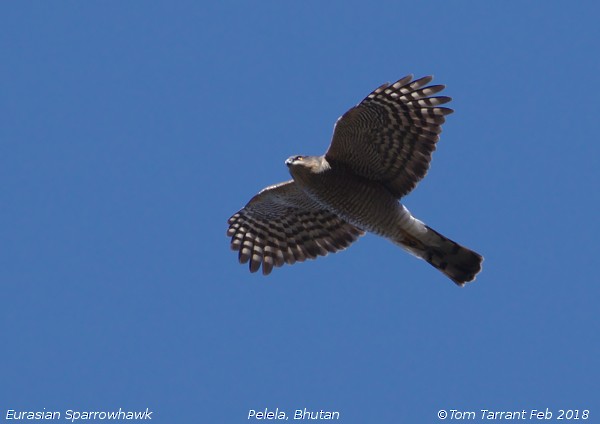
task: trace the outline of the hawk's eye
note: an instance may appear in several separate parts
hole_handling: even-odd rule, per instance
[[[304,159],[303,156],[297,156],[295,159],[299,161],[302,161]]]

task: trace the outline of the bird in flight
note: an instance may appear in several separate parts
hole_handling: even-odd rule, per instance
[[[249,263],[250,272],[257,272],[262,264],[262,274],[267,275],[276,267],[322,256],[345,249],[367,231],[388,239],[413,255],[426,261],[460,286],[475,279],[481,268],[482,256],[442,235],[411,215],[399,200],[411,191],[426,174],[446,116],[454,111],[440,106],[449,102],[451,97],[435,95],[445,89],[444,85],[428,85],[433,78],[428,76],[415,80],[409,75],[392,84],[383,84],[337,120],[330,146],[323,156],[292,156],[285,161],[293,180],[264,188],[243,208],[229,219],[227,235],[231,237],[231,248],[239,253],[239,263]]]

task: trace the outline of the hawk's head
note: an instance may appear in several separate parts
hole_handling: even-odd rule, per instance
[[[285,163],[288,167],[292,176],[299,174],[308,173],[306,172],[316,174],[330,169],[329,163],[325,160],[324,156],[309,156],[295,155],[297,156],[292,156],[285,161]]]

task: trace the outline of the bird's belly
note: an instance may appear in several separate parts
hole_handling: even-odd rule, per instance
[[[335,213],[346,221],[364,230],[385,236],[390,236],[392,231],[396,229],[400,216],[401,206],[397,200],[382,184],[364,179],[353,175],[346,175],[341,178],[326,178],[319,182],[318,186],[305,188],[310,197],[327,209]]]

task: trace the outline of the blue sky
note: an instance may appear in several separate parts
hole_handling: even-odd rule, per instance
[[[438,422],[438,410],[590,409],[592,416],[600,414],[598,268],[600,150],[597,131],[600,64],[599,8],[594,2],[265,2],[4,2],[0,8],[0,182],[0,280],[2,287],[0,376],[0,423],[8,410],[152,410],[157,422],[247,422],[248,410],[339,410],[341,423]],[[275,270],[270,277],[250,274],[229,249],[225,221],[263,187],[290,178],[283,160],[294,154],[321,154],[326,150],[336,118],[382,83],[410,74],[435,74],[435,82],[445,84],[455,112],[447,121],[428,175],[403,203],[426,224],[485,255],[484,268],[476,282],[461,290],[437,271],[382,239],[369,234],[343,253]]]

